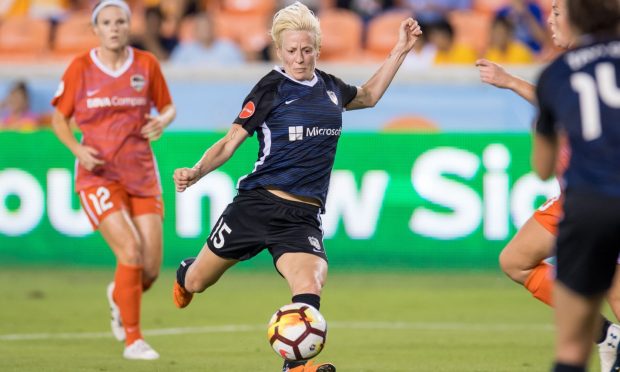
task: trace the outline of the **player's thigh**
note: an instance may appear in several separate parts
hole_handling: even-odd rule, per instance
[[[223,258],[215,254],[209,247],[206,242],[194,262],[189,268],[186,274],[185,283],[185,287],[192,292],[202,292],[203,290],[217,282],[222,275],[231,267],[240,261],[239,260]]]
[[[538,222],[534,217],[530,217],[503,250],[500,256],[500,263],[503,270],[509,273],[514,280],[524,282],[530,270],[539,265],[541,261],[553,255],[555,242],[556,237]]]
[[[293,295],[305,293],[313,293],[319,295],[326,280],[328,271],[328,266],[327,262],[324,258],[314,254],[299,252],[289,252],[281,255],[276,262],[276,268],[287,281]]]
[[[141,238],[141,247],[143,259],[144,273],[147,280],[154,280],[158,275],[162,260],[163,241],[162,230],[163,204],[160,196],[144,197],[129,196],[129,207],[133,222],[137,228]]]
[[[106,218],[99,223],[99,230],[103,237],[114,253],[120,263],[127,265],[142,265],[141,243],[138,231],[126,209],[122,209],[106,216]]]

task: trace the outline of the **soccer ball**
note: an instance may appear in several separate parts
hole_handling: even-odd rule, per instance
[[[270,343],[275,352],[283,358],[290,361],[298,361],[310,359],[319,354],[323,348],[326,340],[327,332],[327,324],[324,318],[318,310],[310,305],[303,303],[293,303],[284,306],[277,310],[270,320],[267,335]]]

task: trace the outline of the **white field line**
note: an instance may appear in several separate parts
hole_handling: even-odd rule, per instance
[[[535,331],[550,332],[554,327],[550,324],[509,324],[493,323],[489,324],[475,323],[440,323],[418,322],[348,322],[334,321],[329,323],[329,329],[376,330],[408,330],[431,331],[435,330],[456,331],[489,331],[506,332],[525,331],[530,332]],[[145,330],[141,333],[150,336],[196,334],[225,333],[237,333],[261,331],[266,331],[267,325],[230,325],[155,329]],[[50,340],[98,339],[112,337],[111,332],[77,332],[73,333],[48,333],[0,334],[0,341]]]

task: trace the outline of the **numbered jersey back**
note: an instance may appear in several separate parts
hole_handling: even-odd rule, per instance
[[[609,40],[604,42],[594,42],[577,48],[562,55],[543,72],[538,82],[537,93],[540,111],[536,129],[538,133],[549,136],[567,133],[571,150],[571,160],[564,176],[566,189],[591,190],[614,196],[620,196],[620,40]]]

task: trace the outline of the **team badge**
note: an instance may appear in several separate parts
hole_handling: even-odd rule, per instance
[[[338,105],[338,99],[336,95],[333,91],[328,90],[327,93],[332,102],[336,105]]]
[[[312,236],[308,236],[309,243],[315,248],[312,249],[316,252],[321,252],[322,250],[319,240],[316,237]]]
[[[253,102],[249,100],[243,108],[239,114],[239,118],[242,119],[246,119],[250,117],[254,114],[255,110],[255,106]]]
[[[137,75],[132,75],[130,78],[130,86],[135,90],[138,92],[142,91],[145,85],[145,77],[139,74],[135,74]]]

